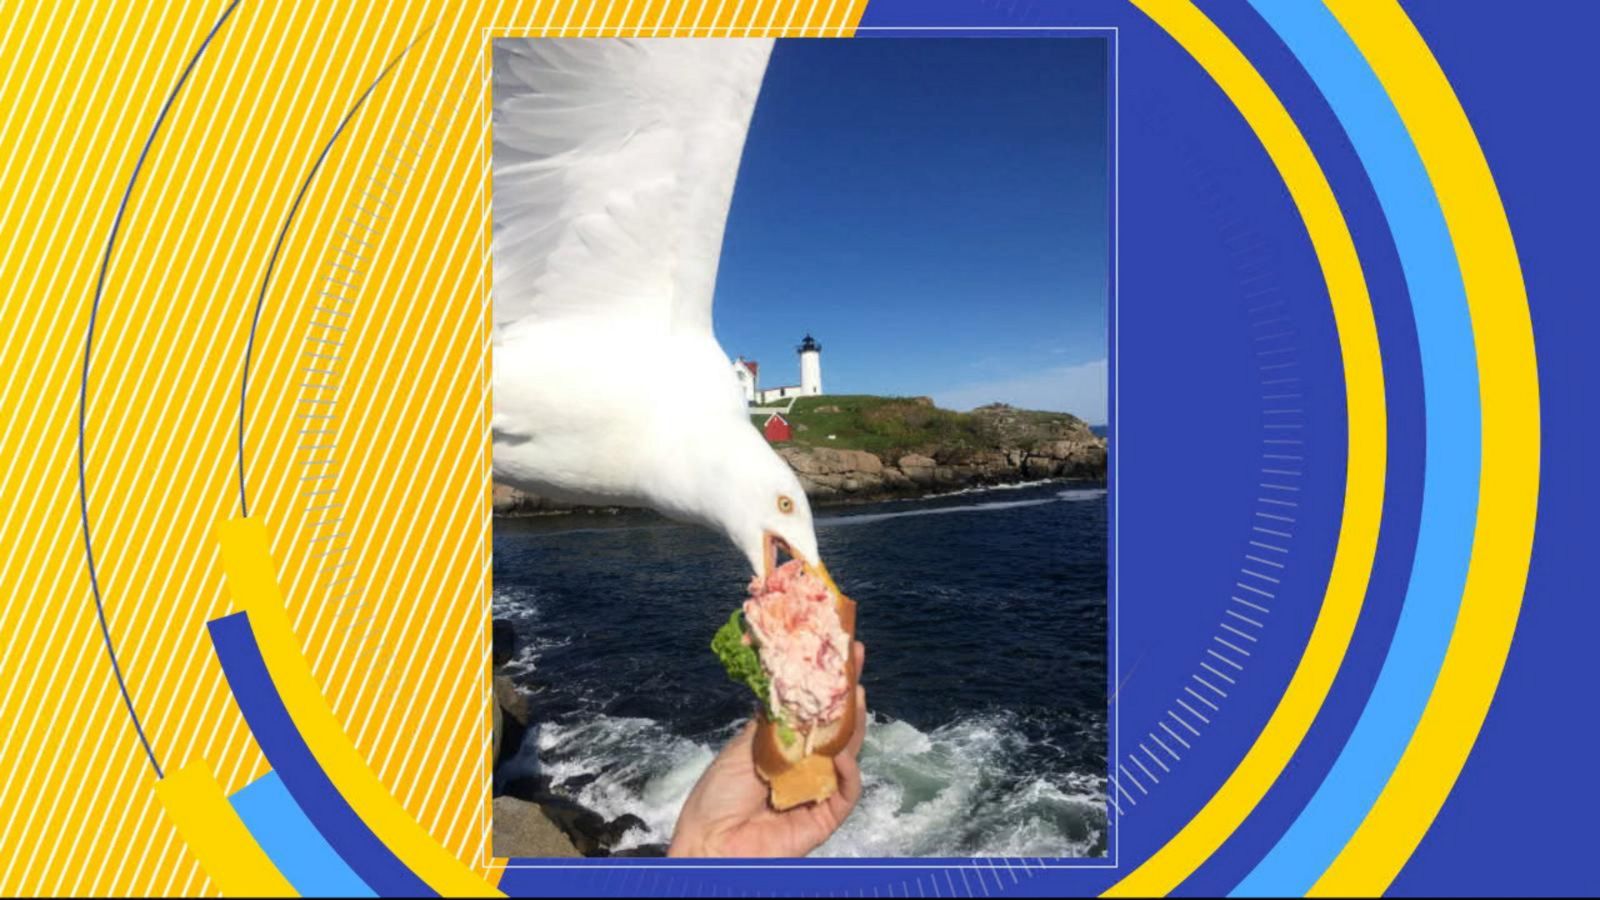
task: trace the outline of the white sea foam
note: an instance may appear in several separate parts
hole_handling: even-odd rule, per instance
[[[928,494],[907,498],[902,498],[889,502],[914,502],[974,494],[1018,490],[1032,488],[1054,483],[1056,479],[1041,479],[1011,483],[988,485],[980,485],[943,492]]]
[[[861,758],[865,789],[857,808],[841,829],[814,855],[870,857],[987,856],[1082,856],[1094,852],[1105,828],[1105,796],[1099,778],[1077,775],[1057,780],[1044,773],[1017,772],[1017,761],[1028,740],[1003,716],[983,716],[961,720],[925,733],[904,722],[874,719]]]
[[[905,722],[874,717],[861,757],[864,791],[858,807],[838,832],[814,856],[1084,856],[1103,846],[1106,804],[1103,777],[1074,774],[1063,777],[1016,770],[1028,740],[1006,716],[968,718],[925,732]],[[705,744],[677,736],[650,719],[597,716],[580,724],[543,726],[537,741],[541,769],[558,783],[577,776],[598,775],[578,790],[576,800],[610,818],[630,812],[644,819],[647,829],[630,831],[621,847],[667,841],[685,799],[723,741],[737,729],[737,722]]]
[[[625,849],[643,844],[669,841],[677,816],[692,787],[715,756],[711,746],[671,734],[652,719],[597,716],[582,723],[567,725],[549,724],[542,726],[538,737],[539,769],[556,783],[579,776],[599,775],[580,789],[574,799],[610,819],[630,812],[644,820],[647,828],[630,830],[616,849]]]
[[[993,511],[1026,507],[1062,502],[1082,502],[1095,500],[1105,497],[1107,491],[1103,488],[1065,489],[1050,497],[1007,501],[993,501],[961,505],[876,513],[823,516],[815,520],[817,528],[824,528],[859,525],[899,518],[907,517]],[[995,490],[1002,489],[997,487],[983,490]]]
[[[1014,716],[998,713],[966,717],[936,728],[920,729],[907,722],[874,716],[861,757],[865,791],[857,807],[840,831],[814,856],[955,857],[1081,856],[1104,852],[1106,821],[1105,776],[1064,771],[1064,765],[1039,762],[1056,758],[1054,748],[1032,744]],[[589,714],[577,720],[541,723],[512,765],[511,774],[538,771],[550,776],[556,789],[610,819],[629,813],[642,818],[646,828],[628,831],[618,849],[668,841],[686,797],[715,754],[742,724],[733,721],[714,734],[689,738],[652,719]],[[527,588],[510,585],[496,587],[496,617],[511,618],[524,638],[508,671],[515,679],[533,671],[541,652],[572,640],[527,636],[542,635],[540,598]],[[825,517],[817,523],[823,527],[950,512],[978,512],[1060,502],[1090,502],[1107,496],[1104,487],[1066,488],[1015,500],[987,498],[950,507]],[[961,491],[966,494],[1041,486],[1031,483]]]
[[[502,671],[515,681],[536,671],[538,657],[545,651],[569,645],[571,637],[544,638],[542,630],[526,627],[530,623],[537,620],[540,612],[535,592],[518,588],[506,589],[496,588],[493,600],[494,615],[496,619],[511,621],[518,634],[516,653],[505,664]],[[535,636],[528,636],[530,630]]]
[[[1055,497],[1013,501],[995,501],[957,506],[943,507],[892,512],[821,517],[815,521],[817,528],[824,528],[859,525],[893,519],[908,517],[989,511],[1026,507],[1059,502]]]

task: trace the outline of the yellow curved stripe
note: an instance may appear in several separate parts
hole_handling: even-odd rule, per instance
[[[364,108],[319,172],[280,257],[258,334],[251,384],[250,480],[268,524],[290,619],[322,691],[364,760],[428,832],[462,861],[488,866],[488,436],[485,310],[489,40],[504,29],[526,34],[834,34],[853,30],[865,0],[706,2],[549,0],[242,3],[185,86],[147,160],[121,226],[96,328],[88,417],[88,497],[107,615],[129,689],[162,762],[205,759],[228,794],[268,771],[234,703],[201,624],[232,609],[217,563],[216,524],[235,514],[238,366],[250,326],[248,310],[282,221],[317,149],[392,53],[432,27]],[[103,246],[145,138],[183,67],[222,10],[215,0],[132,3],[0,2],[0,231],[6,246],[0,281],[0,531],[15,550],[0,560],[0,705],[8,714],[0,745],[0,895],[181,896],[209,891],[207,879],[166,815],[93,628],[73,453],[88,311]],[[342,513],[355,580],[329,589],[313,527],[328,515],[302,499],[302,356],[336,237],[363,192],[392,205],[345,338],[336,445]],[[399,153],[408,168],[392,194],[370,183]]]
[[[304,741],[342,796],[374,833],[399,859],[442,896],[476,896],[499,895],[493,887],[449,853],[406,813],[358,754],[331,711],[306,664],[285,611],[275,574],[267,532],[259,519],[239,518],[224,522],[219,533],[229,590],[238,606],[246,612],[272,679]]]
[[[246,828],[206,764],[197,761],[170,772],[155,785],[156,794],[182,837],[216,887],[225,895],[247,897],[295,897],[297,893]]]
[[[1135,4],[1195,57],[1239,109],[1275,164],[1303,218],[1327,283],[1342,352],[1347,395],[1348,451],[1345,498],[1340,533],[1324,600],[1304,653],[1276,709],[1239,765],[1203,808],[1168,843],[1106,892],[1107,896],[1164,895],[1177,887],[1234,832],[1272,785],[1300,745],[1324,701],[1344,657],[1365,596],[1375,551],[1383,499],[1386,461],[1386,406],[1379,346],[1369,296],[1352,239],[1331,188],[1306,141],[1269,86],[1234,45],[1202,12],[1185,0],[1134,0]]]
[[[1499,682],[1517,622],[1532,550],[1539,488],[1540,438],[1539,386],[1532,327],[1515,244],[1493,177],[1461,105],[1423,39],[1397,4],[1331,0],[1328,5],[1360,49],[1398,109],[1435,188],[1458,256],[1474,331],[1481,394],[1483,455],[1475,540],[1455,629],[1430,700],[1397,768],[1355,835],[1310,892],[1316,895],[1376,895],[1386,890],[1436,817],[1475,742]]]

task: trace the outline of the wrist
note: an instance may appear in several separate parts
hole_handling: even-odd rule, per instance
[[[729,855],[725,849],[728,835],[719,828],[693,828],[685,832],[675,832],[668,846],[666,853],[668,857],[687,858],[721,858]]]
[[[708,855],[704,850],[704,842],[692,835],[674,833],[666,852],[666,856],[670,858],[687,858],[704,857]]]

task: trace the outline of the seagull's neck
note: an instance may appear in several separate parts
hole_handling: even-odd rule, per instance
[[[673,446],[668,452],[656,454],[649,462],[651,477],[641,480],[641,487],[648,494],[652,506],[672,517],[719,528],[723,526],[724,510],[738,501],[739,476],[749,452],[747,432],[759,439],[759,434],[746,424],[704,419],[693,433],[683,432],[673,435]]]

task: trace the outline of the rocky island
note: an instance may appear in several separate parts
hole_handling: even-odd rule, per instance
[[[1106,478],[1107,441],[1077,417],[1066,413],[1026,410],[996,403],[966,413],[940,409],[928,397],[824,396],[797,398],[787,412],[779,412],[789,427],[789,440],[774,443],[775,450],[792,466],[814,506],[921,496],[969,488],[1057,478],[1102,481]],[[576,507],[497,485],[494,492],[494,513],[499,516],[525,516],[582,511]],[[752,415],[754,425],[762,429],[772,412]]]

